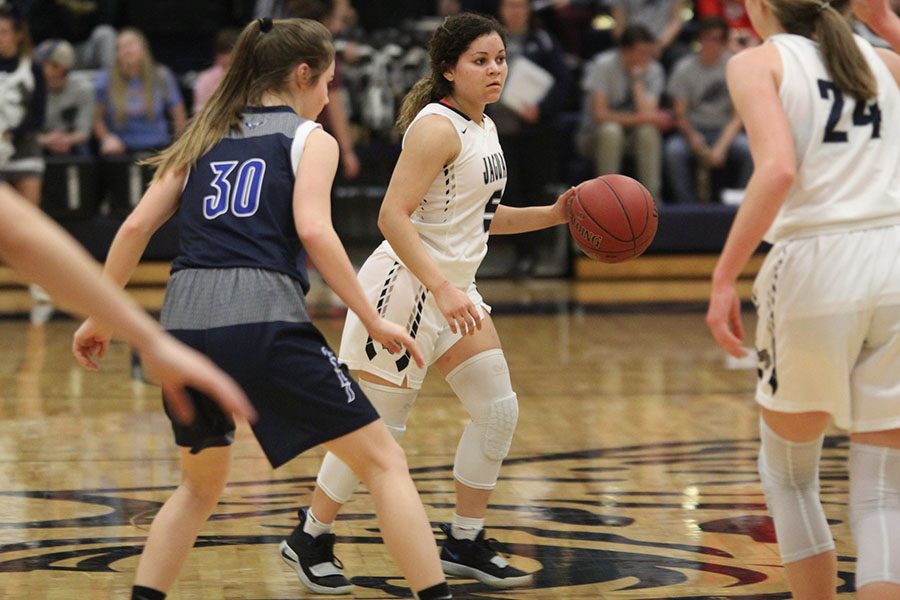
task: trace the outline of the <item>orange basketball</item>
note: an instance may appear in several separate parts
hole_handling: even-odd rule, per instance
[[[589,258],[607,263],[618,263],[637,257],[645,251],[654,238],[658,224],[658,215],[655,203],[647,189],[635,179],[621,175],[615,174],[602,176],[586,181],[577,186],[575,195],[571,203],[570,233],[578,246]]]

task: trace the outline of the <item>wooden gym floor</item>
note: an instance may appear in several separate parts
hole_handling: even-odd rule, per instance
[[[704,330],[702,307],[582,308],[577,284],[555,282],[520,284],[486,282],[480,287],[494,309],[522,409],[517,435],[490,507],[488,534],[507,545],[513,564],[538,573],[533,588],[500,591],[466,580],[451,580],[456,598],[590,599],[772,599],[789,598],[756,472],[757,428],[753,398],[753,366],[729,363]],[[0,593],[0,597],[20,599],[126,598],[150,520],[178,482],[176,454],[156,388],[131,379],[128,348],[116,344],[99,375],[80,370],[68,353],[76,322],[57,318],[42,326],[10,318],[0,321]],[[246,426],[239,427],[232,481],[169,598],[282,600],[309,597],[277,555],[277,543],[294,525],[296,508],[306,503],[322,454],[314,450],[275,472],[270,469]],[[466,416],[444,382],[434,376],[426,381],[404,443],[416,482],[434,524],[450,519],[453,502],[451,464]],[[354,583],[354,598],[408,598],[407,590],[381,544],[368,495],[362,489],[339,518],[337,551]],[[822,467],[822,492],[838,548],[841,597],[851,598],[854,564],[846,517],[846,439],[834,433],[827,440]],[[335,316],[317,322],[336,344],[342,320]],[[746,313],[746,324],[752,332],[753,317]]]

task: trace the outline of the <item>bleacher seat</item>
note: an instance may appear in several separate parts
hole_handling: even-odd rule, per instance
[[[46,158],[46,168],[43,181],[42,198],[42,207],[48,215],[59,221],[88,218],[94,216],[98,210],[99,187],[97,162],[93,156],[54,156]]]
[[[130,155],[103,156],[99,161],[99,166],[102,179],[103,201],[109,208],[109,214],[116,216],[127,216],[138,203],[151,180],[153,175],[152,168],[137,164],[138,157]]]

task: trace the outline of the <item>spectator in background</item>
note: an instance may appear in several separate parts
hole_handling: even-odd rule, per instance
[[[875,26],[861,19],[858,13],[853,23],[854,31],[863,37],[875,46],[885,48],[891,48],[891,43],[875,31]],[[884,28],[890,21],[891,14],[896,15],[900,14],[900,0],[888,0],[885,4],[887,15],[879,20],[877,24],[877,28]]]
[[[596,174],[601,175],[621,172],[623,156],[629,154],[634,157],[637,177],[655,198],[659,198],[661,185],[662,133],[672,126],[671,116],[659,107],[659,99],[665,88],[665,76],[662,66],[656,60],[656,38],[648,29],[640,25],[625,27],[619,41],[620,47],[600,54],[586,67],[583,88],[585,92],[583,116],[577,142],[580,153],[594,161]]]
[[[216,35],[214,42],[214,62],[212,66],[198,75],[194,88],[193,105],[193,114],[199,113],[224,77],[231,60],[232,51],[241,32],[234,28],[227,28],[219,31]]]
[[[494,121],[503,147],[509,175],[504,194],[507,204],[520,207],[546,204],[545,191],[547,185],[560,181],[560,135],[557,126],[557,116],[562,109],[570,87],[570,78],[561,45],[550,33],[535,23],[530,0],[501,0],[499,8],[500,21],[507,30],[507,58],[511,78],[516,77],[517,61],[522,60],[530,61],[553,76],[554,84],[544,98],[536,105],[527,105],[515,110],[502,102],[488,105],[487,113]],[[532,274],[541,248],[539,241],[545,239],[547,230],[513,236],[517,256],[513,275],[520,276]]]
[[[22,13],[15,5],[5,4],[0,6],[0,99],[0,181],[10,182],[19,194],[36,206],[40,206],[42,178],[45,167],[42,150],[37,140],[45,118],[46,104],[46,90],[42,69],[32,61],[32,48],[30,34]],[[35,308],[42,307],[44,316],[49,319],[50,296],[40,287],[32,283],[30,290]]]
[[[724,19],[729,29],[728,50],[732,53],[736,53],[745,48],[757,45],[760,41],[759,37],[753,27],[746,10],[743,0],[696,0],[697,15],[701,20],[706,18],[717,17]]]
[[[590,57],[592,44],[585,44],[586,32],[591,31],[591,24],[597,14],[597,2],[593,0],[535,0],[532,4],[532,8],[537,11],[542,19],[547,19],[554,32],[559,38],[566,53],[576,58],[585,58]]]
[[[889,47],[896,52],[900,52],[900,16],[900,2],[896,0],[857,0],[853,5],[854,14],[855,18],[862,22]]]
[[[96,0],[76,2],[69,0],[31,0],[28,12],[28,18],[35,40],[39,42],[49,39],[65,39],[73,45],[75,53],[74,69],[79,70],[88,69],[92,70],[112,68],[115,58],[116,32],[112,25],[116,20],[117,0]]]
[[[31,40],[27,25],[18,9],[10,4],[0,5],[0,108],[0,134],[2,138],[0,153],[0,179],[12,183],[18,192],[34,205],[40,205],[41,184],[44,167],[43,155],[37,139],[45,119],[46,105],[46,87],[41,67],[33,62]]]
[[[103,155],[157,150],[166,146],[183,131],[186,123],[186,110],[176,81],[172,73],[167,67],[155,63],[143,34],[136,29],[126,28],[119,33],[116,43],[116,62],[113,68],[99,73],[95,84],[97,103],[94,116],[94,132],[100,144],[100,151]],[[172,125],[172,132],[169,128],[170,120]]]
[[[730,56],[725,49],[728,38],[728,27],[724,19],[713,17],[701,21],[698,30],[699,51],[682,59],[676,66],[669,80],[668,91],[672,99],[678,132],[668,138],[665,147],[665,163],[674,203],[698,202],[695,165],[703,162],[709,169],[722,171],[727,165],[736,178],[731,187],[745,188],[753,169],[748,141],[730,99],[725,78],[725,67]]]
[[[47,88],[46,119],[38,140],[45,153],[59,155],[88,153],[87,143],[90,138],[94,111],[94,92],[91,82],[86,78],[70,73],[74,60],[74,49],[66,40],[53,39],[42,42],[35,50],[35,58],[42,66]]]
[[[347,108],[349,102],[346,88],[343,82],[340,59],[336,56],[334,77],[329,87],[329,102],[319,117],[319,121],[327,131],[333,135],[337,141],[340,151],[340,161],[343,176],[347,179],[355,179],[360,171],[360,162],[354,147]],[[349,0],[288,0],[287,5],[287,16],[312,19],[321,22],[335,36],[343,29],[345,21],[344,16],[350,5]]]
[[[668,68],[689,52],[689,48],[678,40],[685,23],[684,10],[690,6],[688,0],[613,0],[610,10],[615,22],[614,36],[619,40],[628,26],[640,25],[648,29],[654,36],[657,41],[662,64]]]
[[[435,7],[436,5],[436,15],[440,17],[446,17],[458,14],[462,11],[462,5],[461,0],[436,0]]]

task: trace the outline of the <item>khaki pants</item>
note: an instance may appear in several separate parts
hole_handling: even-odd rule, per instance
[[[580,150],[584,156],[593,160],[596,174],[601,175],[621,173],[623,156],[627,153],[634,158],[637,178],[648,190],[656,200],[660,201],[661,183],[662,136],[658,129],[652,125],[643,125],[632,128],[626,128],[615,122],[607,122],[597,126],[594,130],[582,135],[579,141]]]

